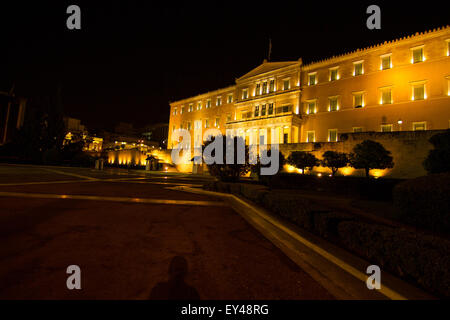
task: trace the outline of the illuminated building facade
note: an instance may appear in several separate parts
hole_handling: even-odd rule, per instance
[[[233,86],[206,93],[171,103],[168,148],[173,148],[176,144],[172,139],[173,130],[181,128],[186,129],[191,133],[191,146],[207,128],[214,128],[225,134],[243,137],[247,144],[265,144],[277,141],[282,144],[317,142],[338,142],[342,133],[411,131],[448,129],[450,120],[450,26],[441,28],[391,41],[313,63],[303,64],[302,60],[282,62],[265,62],[236,80]]]

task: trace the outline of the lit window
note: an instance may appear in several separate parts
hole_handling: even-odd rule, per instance
[[[392,89],[390,88],[385,88],[381,90],[381,104],[391,104],[392,102]]]
[[[216,118],[215,121],[215,127],[219,127],[220,123],[220,118]]]
[[[229,94],[227,97],[227,103],[229,104],[233,102],[233,94]]]
[[[183,106],[182,105],[180,114],[184,114],[185,112],[185,107]]]
[[[201,110],[202,108],[202,104],[203,103],[199,102],[197,104],[197,110]]]
[[[312,114],[316,113],[316,101],[314,100],[315,101],[311,101],[307,102],[307,108],[306,113],[308,114]]]
[[[393,130],[393,125],[391,124],[383,124],[385,125],[381,125],[381,132],[392,132]]]
[[[307,142],[315,142],[315,131],[307,131]]]
[[[263,94],[267,93],[267,82],[263,82],[262,91]]]
[[[363,132],[363,128],[361,127],[353,127],[353,132],[356,133]]]
[[[227,116],[226,121],[229,122],[231,121],[232,117],[232,115],[231,114],[227,114]]]
[[[355,62],[354,65],[354,76],[362,75],[363,73],[363,62]]]
[[[364,107],[364,94],[362,93],[355,93],[353,96],[354,108],[360,108]]]
[[[242,99],[248,99],[248,89],[243,89],[242,94]]]
[[[333,68],[329,70],[330,72],[330,81],[334,81],[339,79],[338,72],[338,68]]]
[[[265,116],[266,114],[266,104],[263,104],[261,108],[261,116]]]
[[[193,104],[190,104],[189,107],[188,111],[191,112],[193,111]]]
[[[425,84],[416,84],[418,85],[413,85],[412,100],[422,100],[426,98],[425,93]]]
[[[269,92],[274,92],[275,90],[275,82],[272,78],[269,82]]]
[[[284,81],[283,79],[283,90],[289,90],[290,88],[290,81],[289,79],[285,79]]]
[[[189,130],[190,132],[191,128],[191,122],[187,122],[187,130]]]
[[[261,87],[260,83],[257,83],[256,86],[255,91],[255,95],[260,95],[261,93]]]
[[[177,115],[177,108],[174,108],[173,111],[173,115]]]
[[[210,108],[211,106],[211,101],[209,98],[206,103],[206,108]]]
[[[219,106],[222,104],[222,98],[221,97],[217,97],[216,100],[216,105]]]
[[[207,119],[205,119],[205,128],[209,128],[209,120]]]
[[[274,109],[273,103],[269,103],[268,110],[268,115],[273,115],[273,107]]]
[[[413,131],[422,131],[426,130],[426,123],[425,121],[423,122],[413,122]]]
[[[258,117],[259,115],[259,106],[255,106],[254,115],[254,117]]]
[[[311,86],[316,84],[317,82],[317,73],[315,72],[313,73],[309,73],[308,76],[308,85]]]
[[[446,40],[447,46],[447,54],[446,52],[447,56],[450,56],[450,39],[448,39]]]
[[[332,97],[330,98],[329,99],[329,111],[337,111],[338,109],[338,98],[336,97]]]
[[[412,51],[412,63],[416,63],[424,61],[423,51],[423,47],[420,47],[411,49]]]
[[[331,142],[337,142],[337,129],[329,129],[328,132],[328,141]]]
[[[384,70],[392,68],[391,55],[392,54],[389,54],[381,56],[381,70]]]

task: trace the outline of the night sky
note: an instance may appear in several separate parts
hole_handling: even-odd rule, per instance
[[[331,3],[319,1],[237,1],[180,2],[162,1],[72,1],[43,1],[3,1],[0,5],[1,65],[0,84],[15,81],[17,94],[31,96],[43,94],[61,86],[65,114],[80,119],[91,128],[109,128],[121,121],[132,122],[136,127],[169,120],[169,101],[173,101],[233,84],[235,79],[257,66],[267,57],[269,38],[273,39],[271,61],[296,60],[301,56],[306,63],[395,38],[445,25],[450,23],[445,1],[392,1],[388,2],[360,1],[356,2],[338,1]],[[382,29],[374,31],[366,29],[366,7],[374,3],[381,7]],[[71,3],[81,6],[81,30],[67,30],[66,25],[66,9]]]

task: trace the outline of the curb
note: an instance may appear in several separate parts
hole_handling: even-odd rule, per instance
[[[370,263],[308,232],[303,230],[292,224],[282,220],[256,205],[235,195],[181,186],[168,188],[176,190],[218,197],[228,200],[232,208],[283,252],[300,267],[332,294],[336,299],[351,300],[358,300],[363,299],[378,300],[383,299],[400,300],[435,299],[431,295],[383,271],[381,273],[381,288],[377,290],[369,290],[366,285],[366,281],[369,276],[365,272]]]

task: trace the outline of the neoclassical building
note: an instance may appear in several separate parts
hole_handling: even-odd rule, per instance
[[[306,142],[337,142],[342,133],[366,132],[387,132],[448,129],[450,124],[450,26],[445,27],[409,36],[304,65],[301,58],[297,61],[273,62],[265,61],[259,66],[237,79],[235,85],[170,103],[170,115],[168,149],[172,148],[178,143],[171,140],[173,131],[180,128],[190,130],[193,147],[195,137],[197,142],[207,128],[216,128],[223,134],[242,136],[248,144],[265,144],[276,141],[283,144]]]

